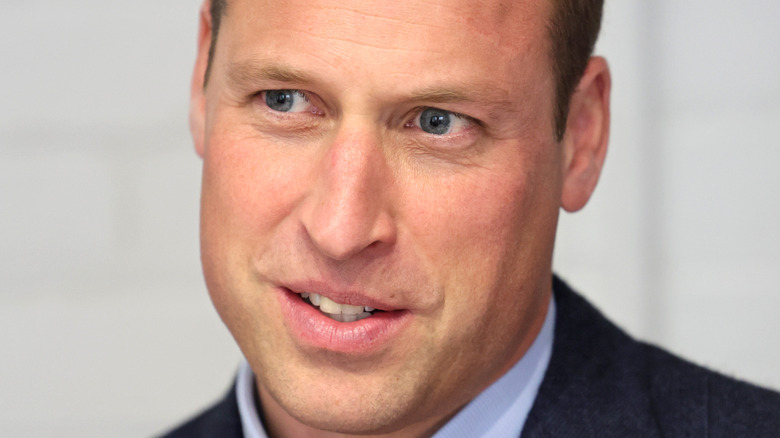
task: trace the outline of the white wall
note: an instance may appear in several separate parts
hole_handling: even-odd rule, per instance
[[[656,342],[696,362],[780,389],[780,321],[775,315],[780,306],[780,167],[780,40],[780,3],[767,0],[736,2],[701,0],[672,1],[608,0],[604,28],[598,51],[610,58],[614,77],[612,139],[605,172],[594,200],[583,212],[562,218],[555,269],[582,290],[616,321],[639,337]]]
[[[0,436],[150,436],[220,396],[227,387],[240,356],[208,301],[198,263],[197,209],[200,163],[191,150],[186,123],[189,72],[194,52],[197,0],[115,2],[38,0],[4,6],[0,42],[0,282]],[[663,345],[694,360],[780,389],[780,322],[773,316],[780,307],[780,233],[775,223],[780,219],[778,160],[780,110],[779,3],[771,1],[670,1],[609,0],[599,52],[609,57],[614,73],[614,126],[606,170],[595,199],[583,212],[563,217],[555,268],[630,332]]]

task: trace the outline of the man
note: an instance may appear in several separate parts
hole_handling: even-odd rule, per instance
[[[220,403],[169,436],[397,436],[774,436],[780,428],[780,396],[724,378],[628,338],[552,275],[551,262],[559,208],[574,212],[584,206],[595,188],[606,152],[609,122],[610,73],[604,59],[589,57],[599,28],[601,5],[598,1],[553,0],[393,2],[217,0],[202,7],[190,118],[195,148],[204,161],[201,222],[202,259],[207,286],[216,308],[247,359],[232,392]]]

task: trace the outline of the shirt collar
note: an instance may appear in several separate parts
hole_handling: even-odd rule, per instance
[[[524,355],[510,370],[471,401],[438,431],[434,434],[433,438],[511,437],[515,438],[521,435],[524,424],[533,404],[551,358],[556,310],[554,300],[550,299],[548,309],[543,326],[530,348]],[[239,371],[236,385],[239,413],[245,438],[268,438],[258,414],[254,396],[254,374],[245,359]]]
[[[245,438],[268,438],[263,426],[260,420],[254,396],[254,386],[255,382],[254,375],[248,363],[245,359],[240,368],[236,382],[236,391],[239,413],[242,426],[243,434]]]

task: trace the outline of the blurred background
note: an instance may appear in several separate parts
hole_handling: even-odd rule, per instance
[[[0,348],[0,436],[121,437],[151,436],[164,430],[221,396],[230,383],[241,355],[210,305],[200,271],[198,249],[198,207],[200,162],[192,150],[187,125],[189,75],[195,52],[198,0],[117,2],[36,0],[3,6],[4,25],[0,28]],[[563,216],[555,260],[555,270],[631,334],[661,345],[694,361],[769,387],[780,388],[780,231],[780,55],[780,3],[769,0],[700,0],[676,1],[608,0],[598,53],[610,59],[614,78],[612,139],[605,172],[593,201],[581,213]]]

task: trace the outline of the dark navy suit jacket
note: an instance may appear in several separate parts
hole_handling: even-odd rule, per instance
[[[553,278],[553,287],[557,310],[553,350],[549,366],[520,438],[555,437],[703,437],[710,438],[759,437],[780,438],[780,394],[729,378],[687,362],[651,345],[635,341],[606,319],[593,307],[558,278]],[[171,438],[219,437],[224,438],[243,437],[234,386],[224,399],[201,414],[165,436]]]

